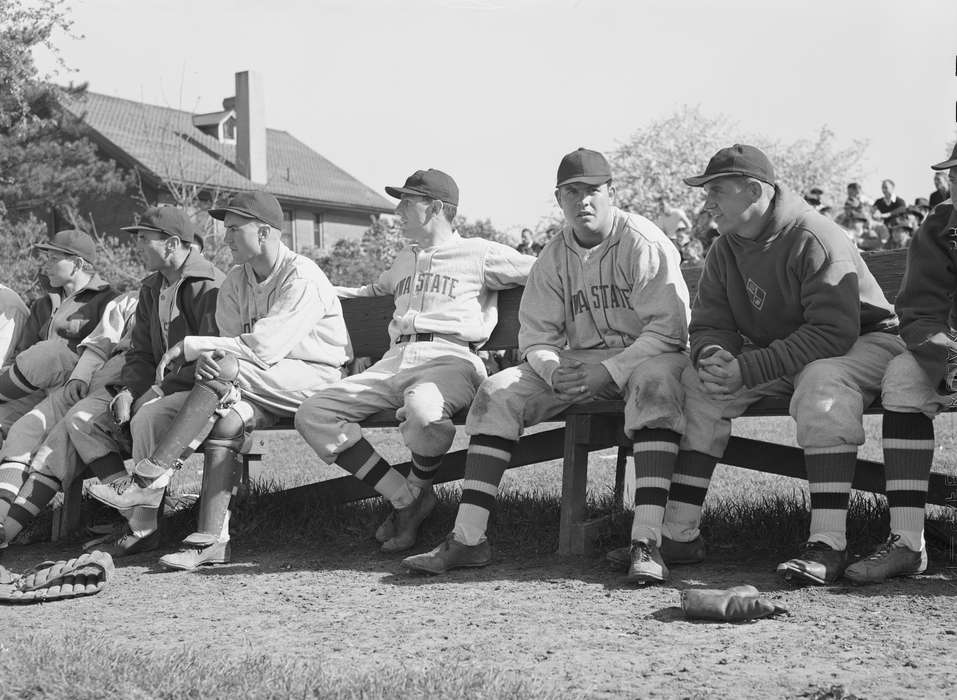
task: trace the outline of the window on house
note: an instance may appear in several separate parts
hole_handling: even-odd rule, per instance
[[[314,214],[313,231],[313,243],[314,247],[319,249],[324,248],[323,214],[319,213]]]
[[[284,244],[291,249],[294,250],[293,220],[293,212],[288,210],[283,210],[283,219],[281,233],[281,239]]]
[[[231,116],[222,123],[222,141],[227,142],[236,142],[236,129],[237,121],[235,116]]]

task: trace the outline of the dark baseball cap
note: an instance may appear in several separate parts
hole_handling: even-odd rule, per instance
[[[194,223],[184,209],[172,206],[160,206],[147,209],[136,224],[124,227],[120,230],[132,232],[151,231],[164,234],[168,236],[175,236],[188,243],[196,241],[200,243],[200,237]]]
[[[263,191],[248,191],[237,194],[231,198],[225,207],[208,210],[209,216],[222,221],[227,213],[232,213],[264,223],[276,229],[282,229],[283,215],[281,207],[277,199],[272,195]]]
[[[773,186],[775,179],[773,168],[767,156],[760,149],[748,145],[736,144],[730,147],[719,150],[711,159],[702,175],[691,177],[683,179],[686,185],[693,187],[700,187],[710,181],[719,177],[737,175],[755,178]]]
[[[565,155],[560,162],[557,173],[556,187],[571,183],[578,182],[594,185],[604,184],[612,179],[610,166],[604,155],[599,152],[581,147]]]
[[[957,143],[955,146],[949,159],[931,166],[932,170],[947,170],[953,167],[957,166]]]
[[[431,168],[427,170],[418,170],[409,176],[402,187],[385,186],[386,193],[392,197],[399,199],[404,195],[410,195],[426,197],[434,200],[438,200],[457,207],[459,200],[459,192],[458,187],[453,178],[445,172]]]
[[[92,264],[96,259],[96,244],[91,236],[79,230],[64,230],[56,233],[51,241],[36,244],[33,250],[45,250],[58,252],[79,257]]]

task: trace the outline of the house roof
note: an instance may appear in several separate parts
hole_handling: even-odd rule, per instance
[[[267,129],[267,162],[268,182],[264,185],[254,183],[236,169],[236,145],[223,143],[196,128],[191,112],[147,104],[86,91],[81,97],[70,99],[64,106],[77,116],[81,117],[94,132],[93,136],[110,156],[123,164],[137,167],[146,175],[157,179],[176,180],[213,189],[232,190],[266,189],[280,199],[331,207],[386,213],[394,212],[394,204],[368,187],[285,131]]]

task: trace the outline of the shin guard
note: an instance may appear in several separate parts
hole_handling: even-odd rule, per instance
[[[200,382],[195,385],[167,431],[150,456],[139,461],[133,469],[133,473],[140,485],[156,487],[165,486],[172,471],[178,467],[180,461],[197,448],[206,434],[218,418],[217,411],[239,399],[239,394],[233,382],[238,374],[238,360],[232,355],[227,355],[219,361],[222,371],[219,379]]]

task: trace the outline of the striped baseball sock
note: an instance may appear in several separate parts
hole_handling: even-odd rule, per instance
[[[412,466],[411,471],[408,478],[408,482],[414,493],[431,485],[437,471],[441,465],[444,455],[434,456],[426,456],[417,454],[413,452],[411,456]]]
[[[934,458],[935,444],[933,421],[921,413],[901,413],[885,411],[883,419],[883,448],[885,461],[886,491],[890,512],[890,532],[899,536],[901,543],[913,551],[921,551],[924,547],[924,530],[925,506],[929,475]]]
[[[374,489],[397,509],[403,508],[413,503],[414,497],[406,479],[378,454],[367,440],[361,439],[336,457],[337,464]]]
[[[485,435],[476,435],[471,438],[467,454],[461,501],[457,513],[453,532],[454,540],[467,545],[477,545],[485,539],[490,514],[494,507],[500,482],[511,460],[512,453],[518,442],[498,437]]]
[[[665,510],[665,524],[663,529],[669,538],[679,542],[691,542],[701,534],[699,528],[703,505],[718,458],[696,451],[680,450],[677,457],[669,491],[669,498]]]
[[[8,541],[12,541],[32,519],[36,517],[52,500],[61,488],[60,482],[54,477],[37,472],[31,472],[12,505],[4,523],[5,536]]]
[[[0,375],[0,403],[6,403],[30,395],[39,389],[28,381],[15,363]]]
[[[681,436],[676,432],[665,429],[643,429],[636,432],[634,442],[633,450],[636,479],[635,505],[631,536],[631,540],[652,539],[660,545],[662,524]]]
[[[9,461],[0,464],[0,525],[6,516],[10,506],[16,498],[27,479],[28,473],[28,465],[17,462]]]
[[[809,541],[822,542],[839,551],[846,550],[846,520],[851,487],[855,470],[857,457],[857,445],[839,445],[831,447],[803,449],[811,497],[811,519]]]

